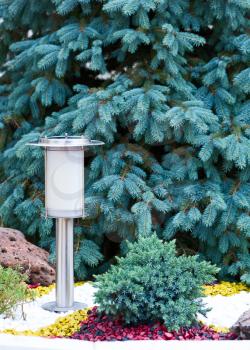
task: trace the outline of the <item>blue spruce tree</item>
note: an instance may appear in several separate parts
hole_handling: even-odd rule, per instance
[[[0,0],[1,71],[0,86],[0,136],[1,158],[0,212],[3,224],[21,229],[32,240],[54,251],[53,223],[42,214],[44,199],[44,182],[43,155],[41,150],[27,147],[26,142],[37,140],[42,135],[84,134],[91,138],[104,140],[105,148],[97,151],[87,165],[86,201],[88,217],[75,223],[75,268],[79,278],[84,278],[98,269],[103,272],[114,253],[123,252],[123,239],[135,240],[138,235],[146,235],[155,230],[159,237],[166,240],[177,238],[178,250],[193,253],[198,251],[201,257],[221,266],[221,277],[234,278],[250,283],[250,261],[249,248],[250,226],[250,103],[248,99],[250,91],[250,38],[247,33],[250,4],[249,0],[112,0]]]

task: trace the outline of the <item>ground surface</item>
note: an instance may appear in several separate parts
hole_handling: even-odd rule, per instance
[[[21,308],[19,307],[16,311],[13,319],[9,318],[5,319],[0,316],[0,331],[12,334],[22,334],[21,332],[26,331],[27,335],[43,335],[48,336],[52,335],[67,336],[74,331],[75,327],[77,328],[80,320],[86,318],[85,313],[75,313],[69,312],[65,314],[54,313],[43,310],[41,306],[47,302],[55,300],[55,289],[52,287],[50,292],[35,300],[24,305],[24,313],[27,319],[23,320],[21,316]],[[213,325],[220,328],[231,327],[245,310],[250,309],[250,291],[242,291],[238,292],[232,288],[238,288],[224,285],[218,287],[214,286],[208,293],[217,295],[209,295],[204,297],[204,301],[211,310],[207,315],[207,319],[199,314],[199,319],[203,321],[206,325]],[[94,306],[94,301],[93,297],[95,289],[91,283],[86,283],[75,287],[75,300],[80,301],[86,304],[90,307]],[[218,292],[216,288],[223,294],[230,296],[218,295]],[[49,332],[46,327],[49,327]],[[46,294],[49,290],[47,288]],[[41,332],[38,331],[42,328]]]
[[[37,337],[12,336],[4,334],[0,334],[0,349],[3,350],[73,350],[201,350],[201,343],[192,341],[187,342],[179,341],[140,341],[118,342],[95,342],[97,343],[64,339],[42,339]],[[211,341],[202,341],[202,350],[249,350],[249,341],[241,341],[237,342],[231,341],[213,342],[211,347]]]
[[[48,293],[43,296],[25,304],[23,308],[25,316],[25,321],[22,317],[22,311],[21,307],[18,307],[14,315],[14,318],[4,318],[0,314],[0,330],[14,329],[17,331],[32,330],[34,331],[42,327],[48,326],[52,324],[61,316],[66,316],[72,314],[72,311],[66,313],[60,314],[55,312],[51,312],[44,310],[41,306],[46,303],[55,300],[55,287]],[[87,304],[88,307],[94,306],[93,299],[94,287],[90,283],[86,283],[82,285],[75,287],[74,296],[75,294],[75,300]]]

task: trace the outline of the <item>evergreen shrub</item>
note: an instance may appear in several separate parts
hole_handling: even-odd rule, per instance
[[[206,310],[201,300],[203,284],[212,282],[214,279],[214,274],[218,273],[218,268],[205,261],[201,262],[197,261],[197,256],[176,256],[175,240],[164,244],[154,233],[151,237],[140,237],[137,243],[128,243],[128,252],[126,257],[118,258],[118,264],[111,267],[109,271],[102,275],[97,276],[96,285],[99,288],[95,295],[95,300],[99,305],[98,309],[115,318],[122,318],[126,324],[135,324],[147,322],[163,321],[169,330],[177,330],[183,326],[189,326],[195,322],[197,313],[205,314]]]
[[[18,305],[22,305],[23,303],[31,298],[33,293],[27,288],[27,284],[25,283],[27,279],[26,275],[21,273],[17,270],[9,268],[5,268],[0,265],[0,313],[8,317],[12,315],[14,310]]]

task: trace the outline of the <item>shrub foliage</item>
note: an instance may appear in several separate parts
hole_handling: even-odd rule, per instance
[[[199,263],[196,256],[176,256],[175,242],[163,243],[155,234],[150,237],[142,237],[135,243],[128,245],[129,250],[125,258],[118,258],[118,264],[111,267],[109,271],[102,275],[97,276],[96,286],[99,288],[95,295],[95,299],[99,305],[99,310],[115,318],[122,318],[125,323],[134,324],[152,321],[163,321],[169,330],[177,330],[182,326],[187,326],[195,322],[197,313],[205,313],[206,311],[200,298],[202,295],[202,284],[211,282],[214,278],[214,274],[219,270],[214,266],[204,261]]]
[[[16,270],[9,268],[5,268],[0,265],[0,314],[3,314],[5,316],[11,316],[13,312],[18,305],[22,305],[26,301],[32,297],[32,293],[29,291],[25,282],[27,280],[27,276],[23,274]]]

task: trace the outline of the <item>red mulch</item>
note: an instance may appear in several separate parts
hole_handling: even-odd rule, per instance
[[[219,333],[208,327],[203,325],[195,327],[187,328],[183,327],[178,331],[169,332],[163,323],[146,324],[137,326],[124,326],[121,320],[113,320],[103,313],[101,314],[98,313],[97,307],[95,307],[88,312],[88,319],[82,322],[80,330],[71,336],[70,338],[91,341],[112,341],[141,340],[237,340],[237,335],[230,333]]]
[[[35,289],[39,287],[40,285],[40,283],[35,283],[37,284],[29,284],[26,286],[30,289]]]

